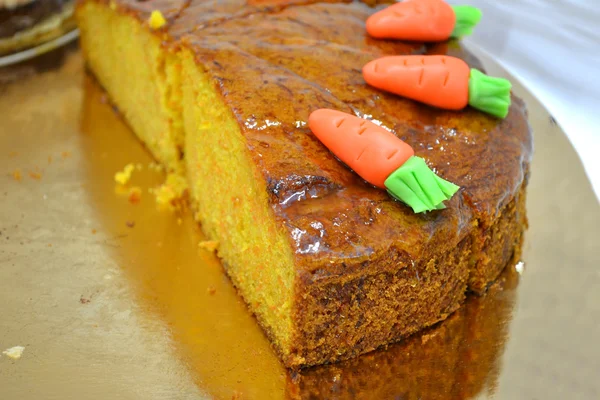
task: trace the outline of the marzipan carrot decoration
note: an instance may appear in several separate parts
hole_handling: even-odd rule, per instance
[[[309,127],[318,139],[343,162],[366,181],[380,188],[385,189],[394,197],[410,206],[415,213],[444,208],[443,201],[449,200],[460,187],[439,177],[430,169],[422,158],[414,156],[414,149],[390,132],[371,122],[343,112],[327,109],[318,109],[309,115]]]
[[[481,11],[477,8],[470,6],[451,6],[442,0],[406,0],[390,6],[374,14],[367,19],[366,24],[367,33],[372,37],[379,38],[432,42],[448,40],[450,38],[459,38],[471,34],[473,29],[481,19]]]
[[[511,102],[510,94],[511,84],[508,80],[488,76],[475,69],[471,69],[462,59],[446,56],[390,56],[374,60],[363,67],[363,77],[368,84],[377,88],[436,107],[453,110],[459,110],[464,108],[468,105],[497,117],[504,118],[508,113]]]

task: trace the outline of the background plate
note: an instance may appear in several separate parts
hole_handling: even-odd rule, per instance
[[[67,44],[78,38],[79,34],[79,29],[73,29],[73,30],[53,39],[30,48],[11,54],[0,56],[0,67],[9,65],[21,62],[51,51]]]
[[[163,176],[149,167],[150,157],[108,103],[102,91],[84,72],[81,56],[73,45],[25,64],[0,71],[0,337],[0,351],[13,346],[26,347],[20,360],[0,355],[0,394],[3,399],[47,399],[284,398],[510,398],[600,398],[600,344],[600,252],[600,210],[578,158],[563,133],[537,101],[515,81],[515,92],[528,102],[536,147],[528,193],[529,228],[520,275],[511,267],[485,297],[475,298],[445,322],[403,342],[349,361],[290,374],[280,365],[259,328],[231,286],[215,256],[196,246],[202,237],[190,216],[158,211],[148,189],[161,184]],[[129,162],[141,164],[129,184],[144,189],[139,204],[130,204],[126,191],[114,185],[113,174]],[[507,76],[483,54],[479,53],[491,74]]]

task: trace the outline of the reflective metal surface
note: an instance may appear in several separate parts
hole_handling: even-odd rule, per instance
[[[152,160],[108,103],[97,85],[85,75],[79,53],[73,45],[27,64],[0,70],[0,352],[14,346],[25,346],[21,359],[0,355],[0,398],[5,399],[85,399],[306,398],[508,398],[599,398],[600,326],[600,209],[577,157],[562,132],[540,105],[516,82],[516,92],[527,101],[536,138],[528,200],[530,228],[527,234],[522,277],[511,267],[485,297],[470,299],[465,307],[443,323],[399,344],[343,363],[290,373],[281,367],[267,341],[226,278],[216,257],[197,246],[202,237],[190,216],[159,211],[147,189],[159,185],[164,177],[147,166]],[[130,203],[126,192],[114,185],[113,175],[131,161],[144,167],[134,172],[129,186],[139,186],[144,190],[139,204]],[[484,56],[488,70],[497,75],[504,74]]]

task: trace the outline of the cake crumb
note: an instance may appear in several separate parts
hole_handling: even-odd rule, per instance
[[[129,194],[129,188],[126,186],[124,186],[119,184],[115,184],[114,188],[115,194],[119,195],[120,196],[128,196]]]
[[[421,337],[421,342],[423,345],[427,343],[428,341],[436,336],[437,336],[437,332],[435,332],[431,333],[423,334]]]
[[[167,22],[165,18],[162,13],[158,10],[154,10],[151,14],[149,20],[149,24],[152,29],[156,30],[161,28],[166,25]]]
[[[28,173],[31,178],[35,180],[41,180],[42,176],[40,173],[33,171],[29,171],[29,173]]]
[[[135,222],[133,221],[126,221],[126,226],[130,228],[133,228],[135,226]]]
[[[157,205],[161,208],[165,208],[173,210],[181,206],[180,200],[182,200],[188,188],[185,178],[180,175],[173,173],[168,173],[166,180],[160,187],[153,189]]]
[[[210,295],[214,295],[216,292],[216,288],[212,287],[209,287],[207,290],[208,294]]]
[[[92,229],[91,232],[92,234],[96,234],[97,232],[97,230],[96,229]]]
[[[164,169],[162,165],[158,163],[154,162],[150,162],[148,165],[148,168],[153,171],[160,172],[162,172]]]
[[[126,185],[128,183],[135,168],[134,164],[130,163],[124,167],[123,171],[120,171],[116,173],[115,172],[114,181],[122,185]]]
[[[243,398],[243,394],[242,392],[234,391],[232,395],[232,400],[241,400]]]
[[[129,190],[129,194],[128,199],[131,204],[138,204],[141,200],[142,191],[140,187],[133,187]]]
[[[91,299],[85,298],[81,295],[79,300],[81,304],[86,304],[90,303]]]
[[[217,241],[213,241],[207,240],[209,241],[202,241],[198,243],[199,248],[206,250],[210,252],[214,252],[218,249],[219,245],[219,242]]]
[[[12,175],[13,179],[19,182],[22,180],[22,175],[20,170],[17,169],[13,171]]]
[[[14,360],[16,360],[20,359],[24,351],[25,347],[21,346],[15,346],[8,349],[4,350],[2,354],[3,354],[10,358]]]

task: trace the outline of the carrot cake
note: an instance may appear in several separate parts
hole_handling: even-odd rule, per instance
[[[0,0],[0,55],[32,47],[57,37],[75,28],[73,17],[74,0]]]
[[[371,38],[365,31],[365,20],[386,5],[358,1],[264,0],[80,0],[76,9],[85,61],[139,138],[170,173],[185,176],[196,217],[209,240],[219,242],[218,252],[228,276],[260,323],[286,367],[295,368],[347,359],[398,340],[446,318],[461,305],[467,292],[483,293],[520,249],[525,222],[525,190],[533,142],[523,102],[514,96],[507,118],[498,119],[469,107],[461,111],[442,111],[369,86],[363,78],[362,67],[376,58],[393,55],[432,54],[455,56],[476,67],[478,62],[454,42],[432,44]],[[420,214],[360,178],[325,148],[308,127],[308,115],[320,108],[339,110],[372,121],[409,144],[433,171],[461,187],[442,209]]]

